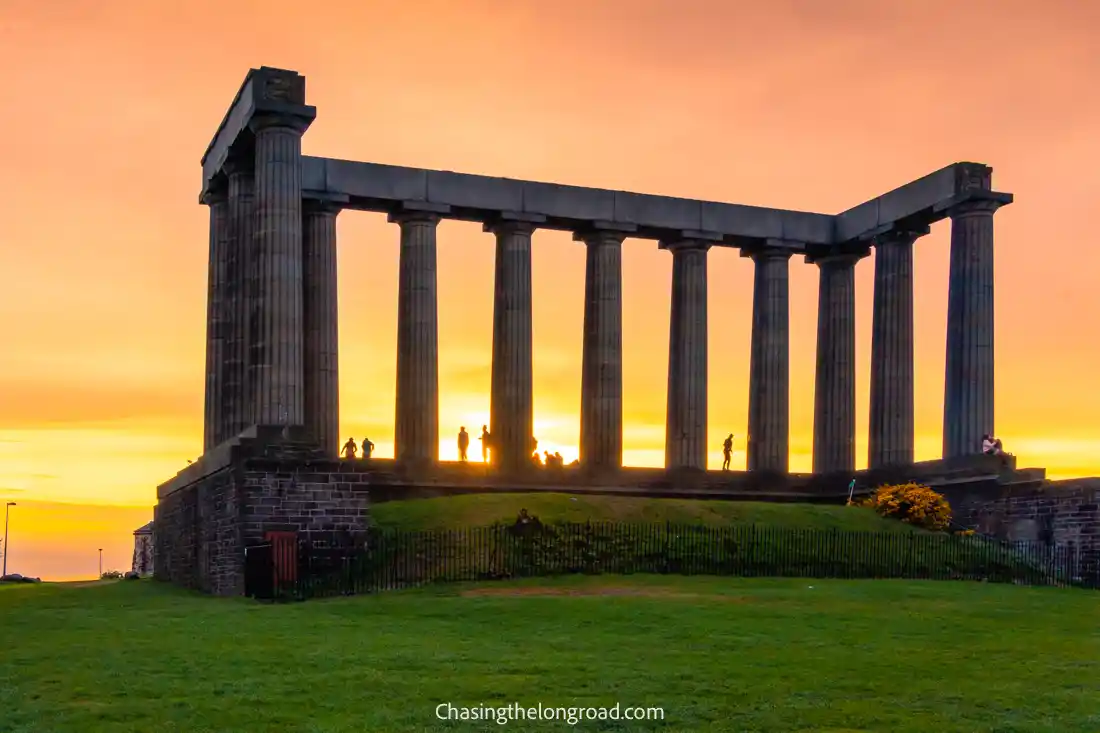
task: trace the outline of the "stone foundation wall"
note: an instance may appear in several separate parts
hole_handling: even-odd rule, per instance
[[[956,522],[981,532],[1012,541],[1040,541],[1063,545],[1071,544],[1087,552],[1100,553],[1100,477],[1047,482],[1039,487],[1025,490],[1007,489],[999,490],[987,496],[976,495],[954,507]]]
[[[243,595],[246,546],[264,541],[269,531],[292,531],[315,541],[356,542],[364,537],[369,525],[369,475],[357,467],[329,460],[313,447],[280,436],[262,435],[237,441],[231,447],[207,458],[207,466],[189,467],[174,480],[158,488],[159,501],[154,512],[154,577],[188,588],[218,595]]]

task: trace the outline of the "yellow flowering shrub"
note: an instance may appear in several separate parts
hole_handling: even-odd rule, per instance
[[[863,501],[863,505],[872,508],[881,516],[894,519],[930,530],[939,531],[946,530],[949,526],[951,518],[951,509],[946,499],[940,494],[928,487],[914,483],[879,486],[872,495]]]

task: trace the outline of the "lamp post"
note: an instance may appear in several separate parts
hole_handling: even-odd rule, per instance
[[[101,580],[103,575],[102,570],[102,548],[98,548],[99,558],[99,577]]]
[[[8,575],[7,574],[6,568],[9,551],[8,530],[10,509],[12,506],[16,506],[16,503],[10,501],[6,503],[5,510],[5,521],[3,551],[3,565],[2,572],[0,572],[0,577]]]

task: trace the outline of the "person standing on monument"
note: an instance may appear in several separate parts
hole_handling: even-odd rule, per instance
[[[363,454],[363,460],[369,460],[372,456],[373,450],[376,445],[367,438],[365,436],[361,443]]]
[[[723,458],[722,471],[729,471],[730,463],[732,454],[734,434],[730,434],[725,440],[723,444]]]
[[[481,435],[479,439],[482,444],[481,450],[484,464],[489,462],[489,454],[491,439],[491,435],[488,430],[486,425],[483,425]]]
[[[467,454],[469,442],[469,435],[464,426],[461,426],[457,438],[457,443],[460,462],[464,463],[468,461],[468,456]]]
[[[356,459],[357,447],[353,437],[349,437],[348,441],[346,442],[341,450],[341,455],[349,459]]]

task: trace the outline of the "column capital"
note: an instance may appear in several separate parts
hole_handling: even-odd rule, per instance
[[[231,154],[225,161],[222,168],[225,175],[229,177],[234,177],[244,175],[251,176],[255,176],[255,160],[250,156]]]
[[[546,221],[546,217],[541,215],[505,212],[483,223],[483,231],[488,233],[501,234],[510,233],[521,234],[532,234],[538,225]]]
[[[924,225],[892,225],[882,231],[873,233],[869,240],[870,244],[876,247],[891,244],[911,244],[921,237],[930,234],[930,226]]]
[[[202,193],[199,200],[200,204],[209,206],[228,202],[228,189],[227,182],[224,176],[218,175],[210,181],[209,185]]]
[[[389,214],[388,219],[389,223],[415,223],[436,224],[445,216],[451,213],[451,207],[447,205],[415,201],[407,201],[402,203]]]
[[[346,207],[349,201],[349,196],[341,194],[330,194],[323,192],[303,191],[303,212],[311,214],[329,214],[336,215]]]
[[[870,246],[866,244],[861,244],[854,246],[826,246],[819,249],[810,249],[804,257],[807,264],[816,264],[822,267],[854,267],[857,262],[870,254]]]
[[[689,238],[669,240],[659,242],[659,248],[674,252],[691,251],[706,252],[713,246],[714,242],[705,239]]]
[[[1014,200],[1014,194],[980,189],[965,190],[938,204],[933,207],[934,213],[955,218],[970,215],[991,213],[1003,206],[1011,204]]]
[[[316,115],[316,110],[312,107],[294,105],[284,111],[266,111],[253,115],[247,124],[254,134],[267,129],[278,128],[288,128],[301,135],[308,129]]]
[[[621,243],[624,239],[637,231],[637,225],[599,221],[592,221],[582,228],[573,232],[573,241],[582,242],[589,245],[602,242]]]
[[[776,240],[770,239],[761,244],[752,244],[743,246],[740,251],[740,256],[753,259],[754,261],[780,259],[787,260],[803,248],[802,243],[784,240]]]

